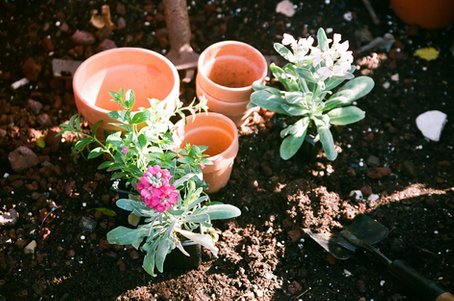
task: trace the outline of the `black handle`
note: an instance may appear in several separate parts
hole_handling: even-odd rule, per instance
[[[406,265],[402,260],[393,260],[388,267],[389,272],[409,288],[414,290],[415,295],[420,296],[421,300],[434,301],[442,294],[447,291],[434,282],[424,277],[411,267]]]

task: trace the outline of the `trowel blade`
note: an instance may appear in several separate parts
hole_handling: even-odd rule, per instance
[[[320,233],[316,233],[309,229],[304,229],[304,232],[308,235],[324,249],[334,257],[340,260],[346,260],[354,255],[354,248],[353,252],[347,248],[345,248],[337,244],[337,238],[333,234],[328,232]]]

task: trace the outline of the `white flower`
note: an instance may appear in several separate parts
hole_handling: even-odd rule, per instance
[[[287,46],[288,45],[296,44],[296,41],[292,35],[285,33],[284,32],[283,37],[282,44]]]

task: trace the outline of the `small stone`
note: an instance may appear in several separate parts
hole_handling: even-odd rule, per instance
[[[387,167],[374,167],[376,168],[372,168],[367,171],[367,176],[372,179],[380,179],[391,174],[391,169]]]
[[[124,271],[126,270],[126,266],[125,262],[121,259],[120,258],[117,262],[117,265],[120,271]]]
[[[96,221],[92,218],[91,217],[83,216],[80,221],[80,225],[83,230],[84,231],[91,232],[95,231],[97,225],[97,221]]]
[[[76,30],[72,36],[71,38],[74,44],[79,45],[90,45],[94,44],[96,39],[94,35],[92,33],[84,31],[78,30]]]
[[[442,131],[447,121],[447,115],[441,111],[435,110],[431,110],[433,111],[428,111],[419,115],[416,119],[416,124],[418,128],[427,139],[437,142],[439,141]]]
[[[41,71],[41,65],[38,63],[32,58],[27,58],[23,64],[22,69],[25,76],[28,80],[35,81],[37,80]]]
[[[27,102],[26,107],[36,115],[38,115],[43,107],[42,103],[38,101],[36,101],[32,99],[28,99]]]
[[[17,223],[19,216],[18,212],[13,208],[7,212],[0,215],[0,226],[13,226]]]
[[[43,48],[46,52],[50,52],[54,50],[54,47],[52,39],[49,37],[44,37],[46,38],[42,39],[41,44]]]
[[[349,197],[353,197],[354,200],[359,201],[363,200],[363,194],[361,190],[353,190],[349,193]]]
[[[118,18],[117,23],[117,29],[121,29],[126,28],[126,21],[123,17],[119,17],[121,18]]]
[[[126,13],[126,8],[124,4],[119,2],[118,2],[116,6],[116,13],[119,15],[124,16]]]
[[[367,199],[368,202],[373,203],[377,202],[379,200],[380,196],[377,194],[371,194]]]
[[[288,17],[291,17],[296,13],[294,5],[291,1],[287,0],[283,0],[277,4],[276,9],[275,8],[276,13],[280,13]]]
[[[367,159],[366,161],[367,165],[374,167],[379,166],[380,164],[380,159],[377,157],[373,155],[370,155]]]
[[[75,257],[76,253],[74,249],[71,249],[67,251],[67,256],[70,257]]]
[[[117,46],[114,41],[113,41],[109,39],[104,39],[98,46],[98,51],[103,51],[105,50],[117,48]]]
[[[301,284],[300,283],[296,281],[292,281],[289,285],[288,288],[288,292],[293,295],[297,294],[297,293],[301,292],[302,288]]]
[[[366,197],[370,196],[373,192],[372,187],[368,185],[364,185],[366,186],[361,187],[361,189],[360,189],[364,197]]]
[[[33,239],[30,243],[25,246],[24,251],[25,254],[34,254],[35,250],[37,246],[37,242],[34,240]]]
[[[40,125],[45,127],[50,126],[52,126],[52,122],[50,116],[46,113],[42,113],[37,116],[37,121]]]
[[[20,146],[8,154],[8,159],[12,168],[15,172],[20,172],[30,168],[38,164],[39,164],[39,159],[37,155],[29,148],[25,146]]]
[[[302,231],[301,233],[300,229],[296,229],[288,231],[288,233],[287,233],[292,242],[296,242],[299,241],[302,236]]]

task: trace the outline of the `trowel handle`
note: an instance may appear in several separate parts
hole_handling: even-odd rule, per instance
[[[454,301],[454,295],[451,294],[434,282],[426,278],[420,274],[415,270],[409,266],[405,264],[402,260],[394,260],[389,264],[388,269],[391,274],[399,280],[410,288],[413,289],[418,296],[421,296],[421,300],[434,301]]]

